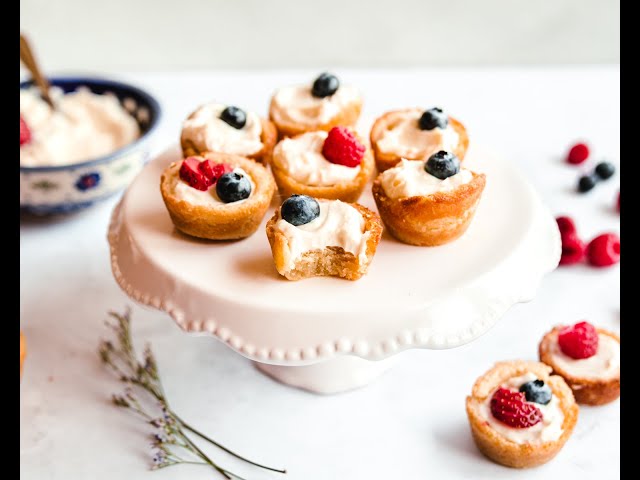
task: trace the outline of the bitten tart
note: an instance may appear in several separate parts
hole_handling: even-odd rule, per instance
[[[539,345],[539,354],[540,360],[551,367],[554,373],[563,377],[571,389],[578,403],[590,405],[602,405],[616,400],[620,395],[620,339],[618,335],[605,329],[595,327],[587,322],[581,322],[571,326],[556,326],[544,336]]]
[[[361,93],[354,87],[347,85],[342,85],[337,77],[329,73],[323,73],[316,78],[313,84],[290,86],[280,88],[273,94],[270,104],[269,115],[270,119],[275,125],[281,138],[287,136],[293,136],[307,132],[321,130],[327,131],[336,126],[344,126],[353,127],[359,118],[363,102]]]
[[[272,172],[280,193],[285,198],[295,194],[301,194],[324,199],[337,199],[346,202],[355,202],[359,198],[374,170],[374,162],[371,150],[367,148],[355,132],[345,127],[335,127],[328,132],[324,131],[309,132],[281,140],[275,147],[271,166]]]
[[[217,103],[207,103],[199,107],[184,120],[181,133],[181,146],[184,157],[200,155],[206,152],[215,152],[239,155],[252,159],[264,164],[268,164],[275,144],[277,140],[277,132],[274,124],[268,120],[261,118],[255,113],[245,111],[235,106],[229,106]]]
[[[387,230],[398,240],[408,244],[420,246],[435,246],[445,244],[454,240],[462,235],[471,223],[486,183],[485,175],[462,168],[456,156],[448,152],[441,151],[434,154],[426,161],[404,159],[396,166],[378,175],[373,184],[372,191],[378,210]]]
[[[358,203],[346,203],[339,200],[316,199],[305,195],[293,195],[283,202],[266,225],[266,232],[271,248],[276,269],[283,276],[290,280],[296,280],[316,276],[335,276],[356,281],[366,273],[376,251],[382,232],[382,225],[378,216],[373,212]]]
[[[176,228],[186,234],[196,237],[214,240],[231,240],[244,238],[254,233],[258,228],[269,206],[276,187],[270,172],[263,166],[245,157],[222,153],[208,152],[201,156],[191,156],[179,162],[172,162],[161,175],[160,188],[165,205]]]
[[[454,118],[449,116],[439,108],[432,108],[425,111],[418,108],[408,108],[387,112],[375,120],[370,133],[370,139],[374,154],[378,171],[382,172],[395,166],[401,159],[418,160],[426,160],[433,154],[441,150],[450,151],[463,161],[468,147],[469,141],[466,129],[463,124]]]
[[[475,382],[471,395],[466,398],[466,409],[474,441],[481,452],[496,463],[515,468],[533,467],[546,463],[557,455],[573,432],[578,416],[578,408],[570,388],[560,376],[550,375],[552,369],[543,363],[517,360],[513,361],[498,362]]]

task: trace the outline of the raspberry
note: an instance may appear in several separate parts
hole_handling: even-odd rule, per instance
[[[584,162],[589,156],[589,149],[587,145],[583,143],[578,143],[571,147],[567,157],[567,162],[571,164],[580,164]]]
[[[203,174],[199,167],[200,161],[195,157],[188,157],[183,161],[179,172],[180,178],[191,186],[191,187],[201,191],[206,191],[211,185],[211,181],[207,176]]]
[[[596,354],[598,347],[599,339],[598,334],[594,326],[584,320],[572,326],[565,327],[558,333],[558,343],[563,353],[572,358],[577,359],[583,359],[588,358]]]
[[[535,425],[544,419],[542,413],[536,406],[526,402],[526,398],[524,393],[510,390],[505,388],[499,388],[494,394],[490,402],[491,412],[494,417],[503,423],[514,428],[528,428]]]
[[[209,159],[207,159],[199,163],[198,170],[210,181],[210,185],[215,185],[218,180],[222,175],[226,173],[230,173],[233,169],[227,164],[217,164],[213,162]]]
[[[359,166],[364,155],[365,151],[365,146],[361,144],[355,136],[345,127],[334,127],[329,132],[322,149],[322,153],[329,162],[342,165],[349,167],[355,167]]]
[[[576,227],[574,221],[570,217],[566,216],[560,216],[556,217],[556,221],[561,234],[561,236],[570,235],[576,235]]]
[[[570,265],[578,263],[584,258],[585,252],[585,244],[578,237],[575,233],[569,233],[565,234],[561,234],[562,250],[560,262],[560,265]]]
[[[602,267],[614,265],[620,261],[620,239],[615,233],[605,233],[594,238],[587,246],[587,256],[589,263],[593,266]]]
[[[30,143],[31,139],[31,134],[30,130],[28,126],[22,117],[20,117],[20,147],[24,144]]]

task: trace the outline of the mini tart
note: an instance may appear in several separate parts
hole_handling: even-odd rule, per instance
[[[269,165],[273,149],[277,141],[278,134],[275,125],[270,121],[260,117],[261,129],[260,139],[262,143],[262,149],[252,154],[242,156],[249,158],[265,165]],[[199,156],[210,150],[202,150],[182,131],[180,141],[184,159],[191,156]],[[202,106],[190,113],[187,119],[193,118]],[[228,153],[226,152],[218,152],[221,153]]]
[[[395,238],[404,243],[420,246],[436,246],[445,244],[458,238],[466,231],[474,215],[486,182],[485,175],[472,172],[472,178],[470,182],[458,186],[455,190],[444,192],[437,192],[424,196],[416,196],[392,199],[388,197],[381,183],[379,175],[375,180],[372,187],[373,196],[382,219],[386,228]]]
[[[556,326],[543,337],[539,345],[539,357],[541,362],[543,362],[553,369],[553,373],[563,377],[566,382],[572,390],[577,403],[595,406],[609,403],[620,397],[620,375],[601,379],[595,378],[582,378],[571,374],[559,366],[555,361],[553,352],[558,341],[558,335],[563,326]],[[620,337],[613,332],[600,328],[596,328],[597,333],[611,338],[620,343]]]
[[[416,110],[412,108],[407,108],[386,112],[375,120],[370,132],[370,140],[373,151],[378,172],[382,172],[393,167],[403,158],[414,160],[427,159],[420,157],[421,158],[402,157],[393,153],[381,151],[378,145],[378,141],[382,136],[385,130],[391,129],[405,113]],[[469,139],[466,129],[462,123],[452,117],[448,117],[450,126],[455,130],[459,137],[458,146],[451,151],[463,162],[469,143]]]
[[[279,161],[283,155],[276,146],[273,153],[273,160],[271,164],[271,170],[280,193],[283,198],[287,198],[293,194],[302,194],[317,198],[335,200],[335,199],[350,203],[356,202],[362,193],[374,170],[374,161],[371,149],[367,147],[364,156],[361,161],[359,173],[352,179],[339,182],[333,185],[325,186],[314,186],[305,184],[293,178],[285,168],[282,168],[283,161]],[[352,132],[362,144],[366,146],[362,139],[353,129]],[[292,138],[299,137],[301,134]]]
[[[466,397],[466,409],[473,438],[479,450],[490,459],[505,466],[516,468],[525,468],[538,466],[551,460],[562,448],[572,433],[576,423],[579,409],[575,401],[571,390],[560,376],[550,375],[552,369],[543,363],[517,360],[513,361],[498,362],[487,372],[476,380],[471,395]],[[528,373],[532,373],[545,382],[559,400],[560,408],[564,415],[562,426],[562,433],[557,440],[538,443],[516,443],[506,438],[494,429],[490,425],[483,417],[480,410],[481,406],[496,390],[503,382]]]
[[[328,246],[322,250],[318,249],[305,252],[302,256],[295,260],[292,269],[289,265],[291,254],[287,237],[278,229],[276,224],[281,218],[279,208],[275,212],[271,219],[266,223],[266,233],[270,244],[275,265],[278,272],[289,280],[297,280],[317,276],[335,276],[351,280],[357,280],[365,274],[375,254],[383,229],[380,219],[376,213],[357,203],[351,203],[350,205],[360,213],[364,220],[364,232],[369,234],[366,243],[366,260],[363,261],[351,252],[346,252],[342,247]]]
[[[22,376],[23,366],[26,355],[26,343],[24,335],[20,331],[20,376]]]
[[[160,188],[163,199],[175,227],[183,233],[200,238],[216,240],[231,240],[244,238],[253,234],[258,228],[269,206],[276,188],[272,176],[265,167],[247,158],[234,155],[212,152],[205,152],[201,157],[209,159],[216,163],[225,163],[235,168],[242,168],[252,179],[254,187],[249,198],[244,201],[210,206],[192,204],[176,196],[172,190],[172,184],[173,170],[178,162],[171,163],[161,175]]]

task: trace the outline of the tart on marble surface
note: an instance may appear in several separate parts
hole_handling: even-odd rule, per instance
[[[438,108],[432,108],[425,111],[418,108],[409,108],[386,112],[374,121],[370,134],[370,139],[378,171],[382,172],[395,166],[401,159],[418,160],[425,160],[438,151],[442,150],[451,151],[463,162],[468,147],[469,141],[466,129],[464,125]]]
[[[20,332],[20,376],[22,376],[23,366],[26,355],[26,341],[24,336],[22,332]]]
[[[543,337],[539,345],[539,356],[540,360],[551,367],[554,373],[563,377],[572,390],[577,402],[581,404],[594,405],[602,405],[616,400],[620,395],[620,337],[611,331],[594,327],[586,322],[581,322],[572,326],[556,326]]]
[[[254,233],[258,228],[269,206],[276,188],[272,175],[265,167],[248,158],[224,153],[207,152],[200,156],[191,156],[179,162],[172,162],[162,173],[160,184],[161,193],[167,209],[176,228],[186,234],[196,237],[215,240],[231,240],[244,238]]]
[[[274,124],[252,112],[245,111],[235,106],[230,106],[217,103],[207,103],[199,107],[188,116],[182,124],[181,139],[181,146],[184,157],[200,155],[206,152],[215,152],[239,155],[255,160],[265,165],[269,163],[274,146],[277,140],[277,132]]]
[[[466,231],[473,218],[486,183],[486,175],[461,168],[459,160],[449,152],[441,151],[432,155],[427,161],[403,159],[398,165],[381,173],[374,181],[372,191],[378,210],[387,230],[398,240],[408,244],[422,246],[435,246],[445,244],[458,238]]]
[[[496,363],[490,370],[477,379],[466,401],[466,409],[474,441],[481,452],[496,463],[515,468],[533,467],[546,463],[557,455],[573,432],[579,411],[571,390],[561,376],[551,375],[551,368],[543,363],[517,360]]]
[[[293,136],[307,132],[321,130],[327,131],[336,126],[346,126],[353,127],[359,118],[363,102],[361,93],[354,87],[342,84],[336,76],[328,73],[322,73],[310,84],[282,87],[273,94],[270,104],[269,117],[276,127],[280,137]]]
[[[316,276],[335,276],[351,280],[357,280],[365,274],[375,254],[382,232],[382,224],[377,214],[357,203],[348,203],[337,200],[316,199],[305,195],[293,195],[283,202],[266,225],[266,233],[270,244],[275,265],[278,272],[289,280],[296,280]]]
[[[337,199],[346,202],[355,202],[359,198],[374,170],[374,162],[372,152],[355,132],[345,127],[334,127],[330,132],[322,131],[309,132],[281,140],[274,149],[271,168],[280,193],[285,199],[294,194],[301,194],[324,199]]]

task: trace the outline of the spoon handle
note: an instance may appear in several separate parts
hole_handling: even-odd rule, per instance
[[[55,108],[54,104],[49,94],[49,84],[45,76],[42,74],[33,54],[27,38],[20,33],[20,58],[32,75],[34,81],[40,90],[43,98],[53,110]]]

